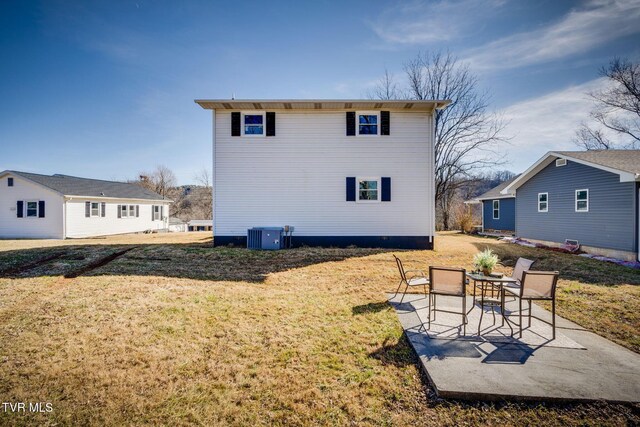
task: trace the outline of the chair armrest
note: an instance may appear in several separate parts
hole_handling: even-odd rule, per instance
[[[418,273],[424,277],[426,277],[424,273],[424,271],[416,269],[412,270],[405,270],[405,274],[408,273]]]

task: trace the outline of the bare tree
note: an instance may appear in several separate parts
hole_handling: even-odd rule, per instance
[[[602,129],[595,129],[583,122],[576,132],[574,139],[574,143],[580,147],[589,150],[606,150],[614,148],[614,144],[604,133]]]
[[[389,93],[395,97],[403,96],[408,99],[450,99],[451,103],[445,110],[437,110],[435,116],[435,172],[436,186],[435,199],[443,229],[449,229],[450,223],[451,207],[455,200],[456,190],[474,179],[474,175],[479,171],[504,162],[503,158],[494,151],[497,145],[509,139],[502,135],[505,125],[502,118],[488,112],[489,97],[487,93],[479,92],[477,79],[466,65],[462,64],[450,53],[433,52],[420,54],[404,65],[406,80],[406,90],[398,90],[392,75],[385,73],[375,93],[381,98]]]
[[[381,99],[385,100],[402,98],[401,90],[399,88],[398,84],[396,83],[394,75],[385,69],[384,75],[380,78],[374,87],[368,93],[368,97],[371,99]]]
[[[607,88],[588,93],[596,105],[590,113],[590,116],[601,128],[593,128],[583,122],[576,132],[574,141],[577,145],[589,150],[593,149],[634,148],[640,145],[640,64],[631,62],[625,59],[615,58],[605,67],[601,68],[600,75],[606,78],[610,84]],[[624,141],[620,144],[615,144],[604,134],[607,132],[622,137]]]
[[[199,199],[199,204],[201,208],[201,211],[204,216],[203,220],[204,219],[213,219],[213,208],[211,176],[209,170],[205,168],[203,168],[196,174],[195,179],[196,183],[206,191],[201,192]]]
[[[173,171],[166,166],[162,165],[158,165],[152,172],[143,172],[139,174],[139,185],[149,189],[163,196],[168,198],[169,191],[176,186],[177,180]]]

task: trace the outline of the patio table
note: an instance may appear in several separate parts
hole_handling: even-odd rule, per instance
[[[478,335],[480,335],[483,315],[485,306],[491,308],[495,325],[495,308],[499,306],[502,319],[502,326],[507,323],[511,331],[511,335],[513,335],[513,329],[505,314],[505,298],[504,285],[517,283],[516,280],[510,277],[502,277],[488,276],[481,273],[467,273],[467,277],[474,281],[473,305],[467,314],[474,308],[477,302],[480,306],[481,311],[478,329]],[[477,298],[476,289],[480,289],[480,299]],[[486,295],[490,292],[491,296]],[[497,292],[498,297],[495,296]]]

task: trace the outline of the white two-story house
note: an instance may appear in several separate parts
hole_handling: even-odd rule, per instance
[[[292,245],[382,247],[427,249],[433,247],[435,231],[434,182],[434,116],[437,110],[446,107],[450,101],[430,100],[398,100],[388,101],[366,100],[195,100],[202,108],[211,110],[213,125],[213,177],[214,241],[216,246],[232,244],[246,245],[247,230],[253,227],[288,226],[293,229]]]

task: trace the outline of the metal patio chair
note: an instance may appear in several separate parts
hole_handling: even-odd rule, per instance
[[[402,303],[407,292],[410,287],[422,286],[424,290],[425,297],[428,297],[428,291],[427,287],[429,283],[429,281],[422,270],[404,270],[403,263],[397,256],[393,255],[395,259],[399,271],[400,277],[400,282],[398,287],[394,295],[389,299],[391,300],[397,296],[403,284],[405,285],[405,288],[400,303]],[[411,273],[408,278],[407,273]]]
[[[519,288],[521,285],[523,274],[525,271],[529,271],[531,267],[535,262],[535,260],[531,260],[524,258],[518,258],[518,259],[513,269],[512,276],[510,277],[517,281],[514,283],[506,283],[504,286],[508,288]]]
[[[431,314],[433,311],[433,320],[435,321],[437,311],[455,314],[460,314],[462,318],[463,335],[466,335],[466,324],[468,323],[466,307],[466,286],[467,282],[466,275],[466,270],[461,268],[437,267],[429,267],[429,293],[431,298],[429,298],[428,311],[429,316],[428,321],[428,329],[430,329],[431,323]],[[437,309],[437,295],[460,297],[462,298],[462,312]],[[430,305],[433,298],[433,309]]]
[[[557,282],[559,276],[559,272],[535,271],[523,271],[522,276],[521,286],[516,288],[512,287],[505,287],[503,297],[507,294],[512,295],[519,299],[519,324],[519,337],[522,337],[523,322],[522,307],[523,301],[528,301],[528,327],[530,327],[532,317],[542,322],[552,326],[552,339],[555,339],[556,335],[555,315],[556,301],[555,297]],[[538,317],[532,315],[532,300],[542,300],[551,301],[552,307],[552,321],[548,322]]]

